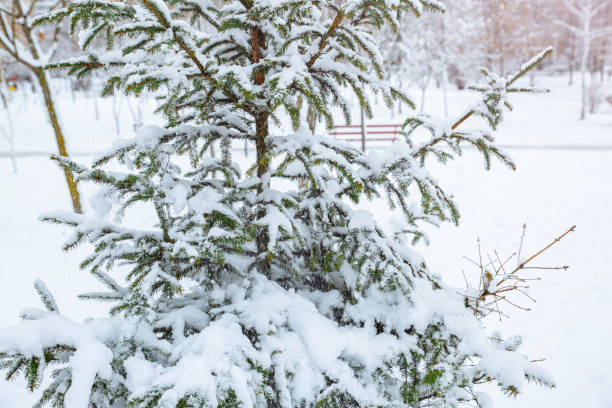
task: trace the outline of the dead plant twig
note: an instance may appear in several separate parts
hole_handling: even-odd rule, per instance
[[[536,252],[524,261],[521,261],[520,255],[523,250],[527,228],[525,224],[523,226],[518,250],[509,257],[503,259],[495,249],[493,257],[486,253],[487,264],[483,264],[483,256],[480,239],[477,240],[478,262],[463,256],[479,270],[479,279],[477,288],[472,287],[464,273],[466,284],[464,296],[466,307],[472,309],[477,316],[485,316],[494,312],[498,314],[500,319],[507,315],[501,311],[499,304],[504,302],[516,308],[528,311],[529,308],[519,304],[513,299],[507,298],[511,293],[518,293],[533,302],[537,302],[528,292],[529,287],[527,283],[534,280],[539,281],[540,277],[535,278],[520,276],[520,271],[531,270],[567,270],[570,266],[526,266],[532,261],[560,241],[571,232],[575,231],[575,225],[570,228],[547,245]],[[516,266],[512,271],[507,272],[506,266],[515,255],[517,259]]]

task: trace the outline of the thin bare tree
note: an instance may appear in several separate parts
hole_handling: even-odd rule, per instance
[[[582,54],[580,63],[581,77],[581,112],[580,119],[584,120],[586,116],[587,104],[587,87],[586,80],[589,59],[592,44],[595,39],[608,35],[612,35],[612,22],[602,19],[598,19],[599,15],[604,15],[604,11],[612,6],[612,0],[564,0],[564,5],[571,15],[575,18],[575,22],[570,22],[563,20],[556,20],[557,24],[564,27],[582,41]]]
[[[34,27],[32,23],[34,15],[40,12],[48,12],[58,7],[64,6],[65,0],[33,0],[27,4],[22,0],[0,0],[0,46],[14,61],[19,63],[32,72],[37,79],[44,101],[49,119],[55,135],[59,156],[68,157],[65,139],[57,112],[45,66],[52,58],[57,48],[57,42],[61,30],[59,25],[49,28],[49,38],[45,38],[47,32]],[[66,168],[64,171],[74,211],[78,213],[82,212],[79,192],[73,174]],[[42,45],[43,41],[47,46],[44,51]]]

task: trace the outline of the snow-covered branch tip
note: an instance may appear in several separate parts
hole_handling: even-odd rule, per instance
[[[554,51],[554,46],[549,46],[536,55],[531,59],[522,65],[520,69],[514,74],[509,76],[506,82],[506,87],[509,87],[517,80],[533,69],[538,65]]]
[[[468,87],[482,95],[479,101],[466,109],[464,114],[460,115],[457,120],[440,120],[426,114],[418,114],[410,115],[403,125],[402,132],[407,142],[411,143],[412,135],[417,128],[423,128],[430,134],[430,138],[415,146],[412,154],[413,158],[420,160],[423,166],[427,155],[433,155],[443,163],[462,154],[463,146],[468,145],[478,150],[483,156],[486,170],[491,169],[491,159],[496,158],[501,162],[514,170],[516,166],[511,158],[497,146],[493,133],[502,121],[506,110],[512,110],[512,106],[509,101],[509,93],[538,93],[544,90],[527,87],[511,87],[516,81],[543,61],[553,51],[553,47],[548,47],[522,65],[517,72],[507,77],[502,77],[483,68],[484,81],[482,85]],[[486,121],[490,129],[463,130],[459,127],[472,116],[478,116]]]
[[[521,68],[515,73],[509,76],[505,81],[505,88],[509,87],[520,78],[530,71],[538,65],[553,52],[554,48],[550,46],[543,50],[527,62],[521,66]],[[453,123],[451,127],[452,130],[456,130],[462,124],[474,114],[478,112],[475,110],[469,110],[467,113]],[[528,91],[526,88],[523,92]],[[480,90],[478,87],[476,90]],[[508,88],[507,91],[511,91]]]
[[[49,290],[42,280],[38,279],[34,282],[34,286],[42,302],[48,311],[54,313],[59,313],[59,309],[56,302],[54,297]]]

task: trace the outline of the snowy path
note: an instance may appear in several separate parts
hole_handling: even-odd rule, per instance
[[[476,240],[479,236],[485,249],[496,249],[509,254],[515,250],[523,222],[528,224],[526,252],[537,250],[575,223],[577,231],[544,255],[538,264],[569,264],[569,271],[547,271],[541,274],[544,279],[534,284],[529,294],[539,301],[530,305],[532,312],[509,310],[512,318],[503,322],[504,333],[522,333],[525,341],[524,351],[534,358],[547,360],[541,363],[553,373],[559,387],[551,391],[534,386],[527,386],[524,394],[514,401],[501,396],[496,397],[498,407],[612,408],[612,354],[608,351],[612,338],[612,254],[609,236],[612,229],[610,210],[612,203],[612,111],[608,110],[584,123],[577,120],[572,90],[561,88],[549,95],[520,97],[499,136],[500,143],[507,145],[518,166],[516,173],[497,165],[491,173],[482,171],[481,160],[468,151],[465,158],[445,168],[434,168],[434,173],[456,196],[463,217],[459,228],[448,224],[431,233],[432,246],[423,249],[430,267],[458,287],[463,287],[462,269],[469,276],[475,272],[462,257],[476,255]],[[70,208],[61,172],[45,157],[19,157],[17,174],[12,173],[10,160],[0,159],[0,282],[0,327],[16,323],[21,308],[39,304],[31,284],[35,278],[42,278],[56,295],[60,308],[76,319],[104,312],[104,306],[77,301],[75,294],[96,288],[96,284],[87,274],[78,271],[78,263],[86,252],[86,247],[64,255],[60,248],[69,231],[37,221],[39,213],[60,208]],[[16,150],[54,151],[51,143],[34,130],[44,128],[44,118],[34,117],[23,124]],[[26,408],[33,397],[16,385],[0,381],[0,408]],[[70,140],[75,151],[98,150],[106,143],[101,131]],[[465,97],[458,93],[451,100],[458,110]],[[374,205],[381,219],[389,215]],[[87,130],[85,119],[74,125]],[[83,114],[75,109],[64,116]],[[92,189],[86,187],[83,192],[86,198]],[[492,328],[498,324],[493,318],[489,323]],[[6,150],[0,141],[0,152]],[[543,146],[558,146],[554,150]]]

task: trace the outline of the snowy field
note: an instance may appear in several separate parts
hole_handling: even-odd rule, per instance
[[[552,93],[543,96],[519,95],[514,99],[515,111],[509,114],[497,138],[519,165],[516,173],[498,164],[490,173],[483,170],[481,160],[473,151],[444,168],[434,167],[433,173],[454,193],[462,214],[460,227],[448,225],[430,232],[431,246],[422,249],[431,269],[459,288],[464,286],[463,270],[468,278],[477,279],[476,271],[462,256],[477,257],[477,237],[485,250],[496,250],[508,255],[515,251],[519,241],[522,223],[528,224],[524,253],[529,256],[575,223],[576,231],[539,258],[538,265],[571,265],[567,271],[539,271],[543,279],[533,283],[530,292],[536,303],[523,299],[521,304],[533,310],[505,309],[511,316],[500,324],[495,315],[487,322],[491,329],[502,327],[505,334],[520,333],[524,336],[524,352],[534,359],[546,359],[541,364],[552,372],[558,386],[554,391],[528,385],[516,401],[496,394],[497,407],[573,407],[612,408],[612,354],[608,351],[612,340],[612,274],[609,236],[612,229],[612,218],[608,213],[612,200],[612,108],[609,104],[583,122],[578,121],[578,88],[567,87],[565,79],[540,79],[538,85],[551,87]],[[14,150],[18,153],[18,171],[14,175],[5,139],[0,142],[0,327],[17,323],[20,309],[39,304],[31,283],[37,278],[45,280],[66,315],[78,319],[104,313],[105,306],[77,301],[76,294],[97,288],[94,280],[77,268],[88,248],[81,248],[69,254],[61,252],[61,244],[69,231],[37,221],[38,214],[55,209],[69,209],[69,201],[62,173],[43,155],[27,155],[32,152],[54,152],[54,141],[44,117],[41,103],[31,96],[28,103],[16,102]],[[107,100],[99,104],[99,121],[95,117],[93,99],[72,98],[67,93],[60,101],[60,110],[65,123],[69,150],[80,154],[79,159],[88,163],[92,153],[108,147],[117,136],[112,101]],[[7,383],[0,380],[0,408],[30,407],[35,396],[23,390],[22,383]],[[113,107],[120,114],[121,137],[127,137],[132,129],[134,107],[124,103]],[[453,92],[449,95],[451,113],[460,111],[466,102],[474,98],[470,93]],[[433,89],[427,98],[426,111],[442,112],[442,95]],[[375,123],[398,123],[402,117],[396,112],[393,118],[378,105]],[[86,209],[92,186],[82,186],[81,191]],[[370,206],[381,220],[390,217],[374,203]],[[242,151],[236,150],[235,160],[244,161]]]

